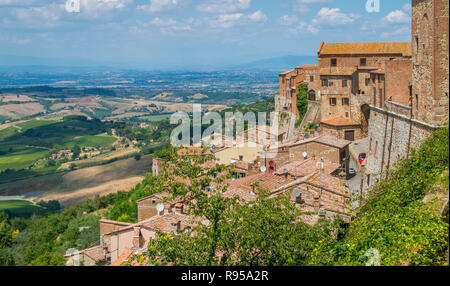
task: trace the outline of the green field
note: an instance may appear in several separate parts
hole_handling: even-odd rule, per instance
[[[31,128],[35,128],[49,125],[59,122],[55,120],[32,120],[22,123],[16,125],[22,129],[22,132]]]
[[[115,137],[107,136],[98,136],[86,135],[88,136],[84,136],[76,138],[62,145],[64,148],[71,149],[75,146],[77,145],[81,147],[99,147],[108,145],[113,143],[117,140]]]
[[[10,136],[16,133],[17,133],[17,129],[13,127],[8,127],[8,128],[0,130],[0,140],[1,140]]]
[[[2,211],[6,211],[10,216],[27,217],[31,216],[33,214],[42,214],[46,212],[45,209],[39,206],[33,205],[31,202],[22,200],[9,200],[5,201],[0,201],[0,212]]]
[[[158,115],[152,115],[148,116],[140,117],[140,119],[151,122],[156,122],[168,119],[170,118],[171,114],[162,114]]]
[[[12,151],[0,156],[0,171],[7,169],[13,169],[17,170],[27,168],[34,162],[39,159],[44,157],[49,154],[49,150],[42,149],[38,148],[32,148],[19,146],[17,147],[13,147]],[[1,147],[1,151],[4,151],[5,147]]]

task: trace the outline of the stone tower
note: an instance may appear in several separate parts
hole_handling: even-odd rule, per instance
[[[412,93],[412,113],[414,119],[436,126],[440,126],[448,122],[449,90],[449,0],[412,0],[412,36],[413,52]]]

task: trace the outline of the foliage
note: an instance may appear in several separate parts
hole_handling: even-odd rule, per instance
[[[54,253],[49,252],[42,255],[37,258],[30,263],[29,266],[64,266],[66,262],[66,261],[63,256],[58,255]]]
[[[446,264],[444,257],[445,253],[448,248],[448,223],[443,220],[439,214],[423,201],[424,196],[431,191],[435,182],[448,167],[449,162],[448,127],[437,131],[422,144],[420,148],[412,150],[409,159],[401,160],[395,167],[390,169],[387,179],[380,182],[368,197],[366,202],[357,212],[357,217],[350,225],[346,241],[339,246],[344,250],[341,254],[334,253],[334,257],[328,259],[342,265],[364,265],[367,259],[364,254],[371,248],[379,250],[381,265],[441,265]],[[318,246],[319,251],[326,252],[331,249],[326,246]]]
[[[304,116],[305,116],[308,109],[308,84],[306,83],[302,83],[298,85],[297,100],[297,106],[299,113],[299,118],[296,125],[299,126],[303,120]]]

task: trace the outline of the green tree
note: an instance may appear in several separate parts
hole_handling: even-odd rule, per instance
[[[51,252],[48,252],[38,257],[28,264],[30,266],[65,266],[66,260],[61,256]]]
[[[302,83],[298,86],[297,93],[297,106],[299,113],[299,118],[297,122],[298,127],[301,123],[308,109],[308,84],[306,83]]]

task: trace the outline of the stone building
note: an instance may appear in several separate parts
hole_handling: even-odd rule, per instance
[[[348,118],[349,126],[340,125],[339,129],[349,129],[348,133],[353,132],[353,139],[359,139],[367,135],[367,120],[361,109],[362,105],[372,102],[384,102],[386,89],[385,82],[385,71],[388,61],[402,61],[411,59],[411,43],[407,42],[354,43],[322,43],[318,52],[318,69],[320,77],[320,117],[321,123],[329,121],[346,121],[339,118]],[[333,132],[325,129],[336,129],[335,125],[324,124],[323,129],[328,135]],[[345,132],[338,133],[339,138],[344,139]]]
[[[390,167],[401,158],[407,157],[411,148],[420,146],[421,142],[434,130],[448,123],[448,91],[449,67],[448,63],[449,43],[449,6],[448,1],[440,0],[413,0],[412,5],[412,34],[413,52],[411,62],[405,61],[386,61],[385,76],[386,93],[383,105],[371,100],[368,137],[369,142],[365,173],[365,188],[372,186],[388,174]],[[405,78],[405,73],[409,78]]]
[[[275,97],[275,110],[280,113],[286,112],[290,112],[298,117],[299,113],[297,106],[297,99],[298,85],[302,83],[308,83],[308,99],[314,101],[317,99],[316,94],[318,86],[317,65],[304,65],[296,67],[292,70],[279,74],[279,85],[280,89],[279,93]]]

